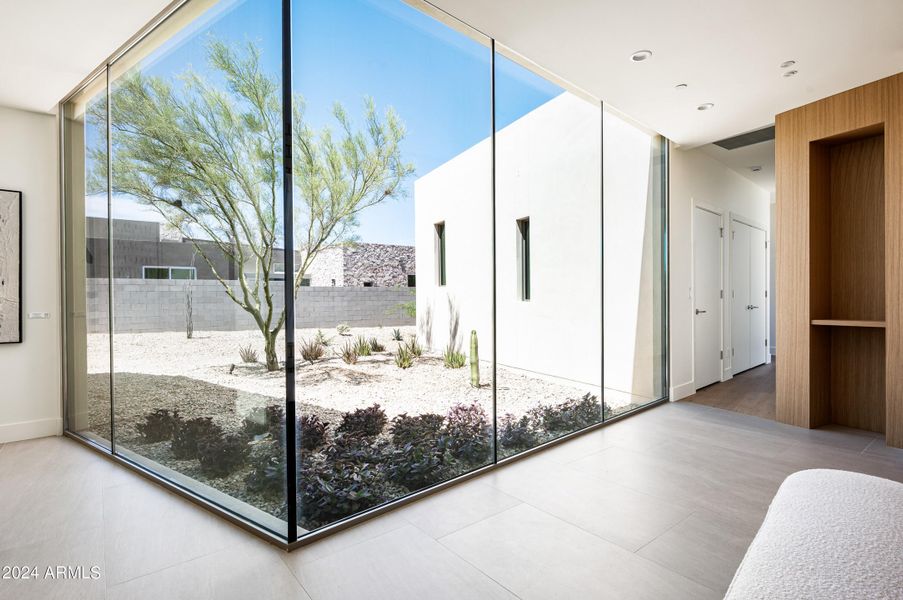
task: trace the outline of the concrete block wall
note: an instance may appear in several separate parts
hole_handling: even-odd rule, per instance
[[[403,312],[400,304],[413,301],[412,288],[376,288],[304,287],[299,290],[296,308],[296,327],[332,329],[339,323],[346,323],[350,326],[390,326],[413,325],[415,320]],[[184,331],[186,327],[186,302],[189,281],[161,280],[115,279],[114,284],[114,331],[122,333]],[[253,318],[229,298],[218,281],[191,281],[194,330],[224,331],[256,329]],[[109,283],[103,279],[87,279],[87,327],[89,333],[102,333],[108,331]],[[284,283],[273,281],[270,285],[273,294],[275,315],[279,313],[283,305]],[[240,288],[233,282],[236,295],[241,298]]]

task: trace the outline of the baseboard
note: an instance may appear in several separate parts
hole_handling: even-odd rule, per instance
[[[670,388],[670,398],[672,401],[676,401],[692,395],[695,393],[695,382],[692,380],[687,382]]]
[[[775,347],[776,346],[770,346],[770,355],[773,356],[771,357],[776,356]]]
[[[13,423],[0,425],[0,443],[6,443],[36,438],[61,435],[62,431],[62,418],[52,418]]]

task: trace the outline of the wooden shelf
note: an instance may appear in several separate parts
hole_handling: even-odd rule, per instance
[[[811,321],[811,325],[822,326],[857,327],[866,328],[886,328],[886,321],[880,321],[854,320],[832,319],[816,319]]]

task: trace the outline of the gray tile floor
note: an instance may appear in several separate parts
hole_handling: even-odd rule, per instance
[[[0,578],[0,598],[220,599],[273,598],[352,599],[617,598],[720,599],[782,480],[793,471],[815,467],[848,469],[903,481],[903,451],[887,448],[879,435],[836,427],[810,431],[691,403],[675,403],[658,407],[515,463],[291,553],[285,553],[92,453],[69,439],[49,438],[0,446],[0,566],[37,566],[43,577],[47,566],[99,566],[102,576],[95,580],[51,579],[15,581]]]

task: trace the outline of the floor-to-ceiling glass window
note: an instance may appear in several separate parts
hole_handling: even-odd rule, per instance
[[[281,274],[283,241],[281,65],[281,3],[277,0],[190,2],[110,66],[111,204],[110,208],[114,438],[117,452],[271,530],[284,534],[284,420],[285,384],[282,360],[281,324],[284,320]]]
[[[282,0],[190,0],[125,52],[63,105],[68,429],[290,541],[294,515],[300,536],[647,404],[666,395],[665,142],[517,55],[427,5],[397,0],[293,0],[290,48],[282,40]],[[291,58],[291,139],[284,138],[284,65],[286,50]],[[284,142],[292,146],[292,207],[284,209]],[[294,365],[284,362],[293,337]],[[298,491],[289,499],[287,481]]]
[[[403,2],[296,0],[293,17],[293,61],[295,180],[297,394],[299,422],[298,518],[301,529],[312,530],[492,462],[491,311],[491,55],[489,40],[441,22]]]
[[[665,266],[666,140],[613,111],[605,109],[603,122],[604,158],[603,162],[604,352],[604,394],[608,415],[616,416],[663,398],[666,394],[666,270]]]
[[[63,168],[65,204],[64,235],[67,246],[64,262],[65,306],[67,428],[76,432],[108,448],[112,435],[110,384],[110,328],[108,266],[108,218],[106,75],[104,70],[62,106],[61,114],[65,143]]]
[[[497,402],[500,456],[508,456],[603,421],[601,390],[601,252],[602,241],[601,220],[601,104],[554,83],[512,52],[502,49],[496,54],[496,157],[495,242],[496,254]]]

